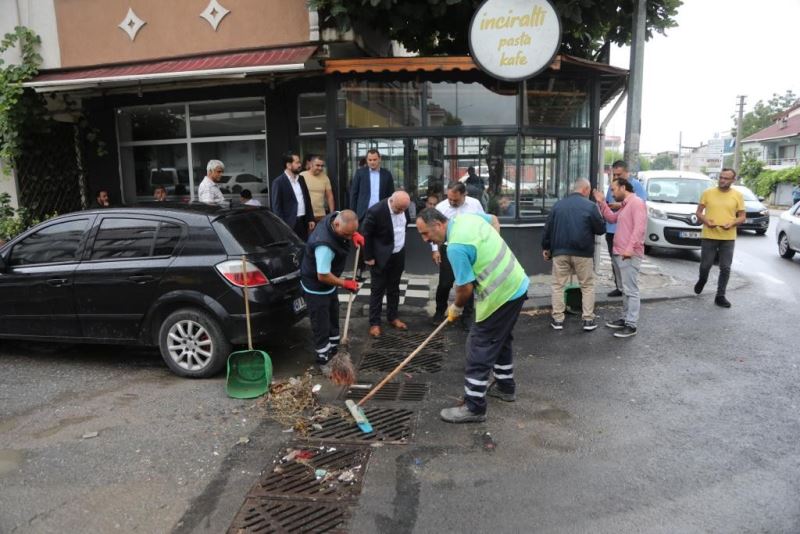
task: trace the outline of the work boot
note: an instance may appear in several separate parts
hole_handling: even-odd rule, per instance
[[[322,353],[318,353],[316,357],[316,363],[321,366],[328,364],[332,356],[331,352],[329,350],[328,352]]]
[[[465,404],[463,404],[458,406],[441,410],[440,415],[443,420],[450,423],[484,422],[486,418],[485,414],[478,414],[471,412]]]
[[[487,395],[492,397],[497,398],[505,402],[514,402],[516,399],[515,393],[509,393],[501,391],[498,386],[498,383],[496,382],[492,382],[487,390]]]

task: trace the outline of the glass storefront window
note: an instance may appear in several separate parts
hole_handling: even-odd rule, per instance
[[[560,140],[558,152],[558,179],[554,188],[554,193],[561,199],[570,192],[575,181],[580,178],[590,179],[591,142],[587,139],[581,139],[577,140]]]
[[[326,107],[326,97],[324,93],[311,93],[298,95],[298,126],[300,135],[324,134],[326,131],[326,118],[327,114]]]
[[[227,141],[192,143],[192,152],[194,179],[194,192],[197,196],[197,187],[206,175],[207,162],[213,159],[221,160],[225,166],[225,171],[219,183],[219,187],[223,194],[231,196],[234,200],[238,200],[238,196],[242,189],[249,189],[254,198],[266,205],[269,181],[266,172],[265,156],[266,152],[265,142],[261,140],[250,140],[246,141]]]
[[[149,106],[118,110],[118,127],[120,142],[162,140],[184,138],[186,134],[185,105],[171,105],[169,106]]]
[[[344,103],[338,105],[337,119],[339,127],[346,128],[376,128],[421,126],[421,90],[416,82],[373,82],[353,80],[341,83],[337,100]]]
[[[188,201],[190,180],[186,144],[125,147],[121,149],[121,161],[123,177],[127,178],[123,182],[125,198],[133,198],[140,197],[146,200],[152,200],[153,191],[158,186],[163,186],[167,189],[168,200],[176,201],[181,200]]]
[[[521,218],[547,214],[560,197],[557,192],[558,184],[554,181],[556,158],[556,139],[542,138],[524,137],[522,142],[520,164],[520,199],[519,204]]]
[[[445,82],[427,84],[428,89],[426,107],[428,125],[433,127],[448,126],[483,125],[514,125],[518,122],[516,118],[517,102],[517,92],[516,85],[508,84],[500,84],[496,87],[491,89],[480,83]]]
[[[525,82],[525,92],[523,100],[523,124],[527,126],[556,126],[582,128],[588,128],[590,124],[590,112],[589,81],[559,78],[552,78],[538,77]]]
[[[251,99],[235,101],[223,101],[207,103],[189,104],[189,111],[192,138],[203,137],[213,137],[235,135],[265,135],[266,124],[265,119],[265,111],[263,101],[259,99]]]

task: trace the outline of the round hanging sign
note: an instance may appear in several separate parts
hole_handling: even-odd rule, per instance
[[[547,0],[486,0],[475,13],[472,19],[469,31],[469,45],[473,59],[479,67],[493,77],[506,81],[519,81],[533,76],[543,70],[551,63],[559,48],[561,40],[561,27],[559,18],[552,4]]]

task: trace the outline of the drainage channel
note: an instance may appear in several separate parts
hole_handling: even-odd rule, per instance
[[[374,432],[364,434],[349,417],[336,415],[319,422],[304,441],[296,441],[281,450],[272,465],[268,467],[247,495],[243,504],[229,528],[228,533],[346,532],[358,502],[372,449],[370,445],[377,442],[404,445],[413,439],[419,412],[394,404],[424,401],[430,390],[430,383],[406,381],[386,384],[363,408]],[[367,347],[360,362],[359,371],[385,373],[393,369],[426,338],[427,334],[411,334],[407,332],[388,332]],[[444,336],[440,334],[412,360],[406,370],[410,372],[439,372],[447,346]],[[360,400],[382,376],[376,376],[376,382],[355,385],[343,391],[341,397]],[[393,406],[380,406],[387,402]]]

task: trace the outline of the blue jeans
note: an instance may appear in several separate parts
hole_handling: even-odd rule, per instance
[[[626,325],[636,328],[640,311],[640,296],[638,284],[638,278],[641,267],[642,258],[637,256],[626,259],[619,255],[616,255],[612,258],[619,269],[622,286],[623,317]]]

